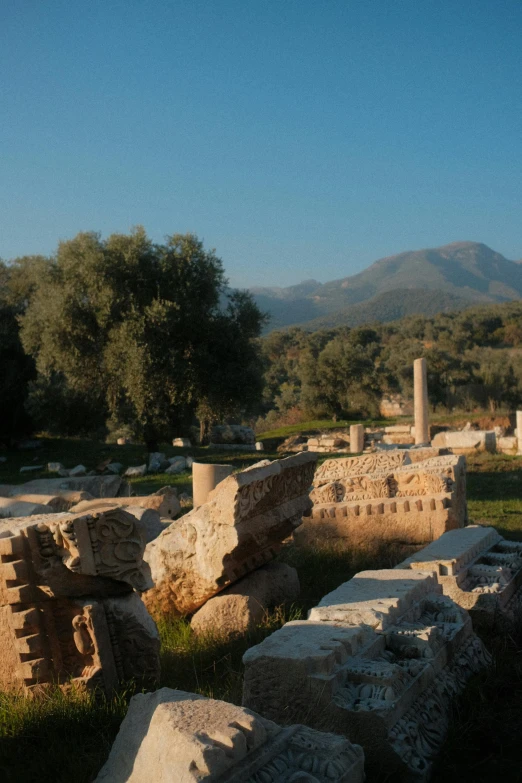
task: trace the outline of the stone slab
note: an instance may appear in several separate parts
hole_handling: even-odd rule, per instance
[[[496,435],[494,431],[485,431],[466,430],[462,431],[450,431],[437,433],[432,441],[432,445],[436,447],[442,447],[450,449],[454,454],[465,454],[484,451],[495,452],[496,448]]]
[[[361,748],[338,736],[321,732],[299,725],[283,728],[247,709],[190,693],[163,688],[153,693],[139,694],[133,697],[110,754],[95,783],[235,783],[364,783],[364,756]]]
[[[38,479],[19,485],[0,485],[0,496],[7,497],[12,497],[23,494],[46,495],[60,495],[73,491],[84,491],[89,493],[94,497],[111,497],[129,494],[128,485],[117,475],[101,475],[97,476],[70,477],[51,479]]]

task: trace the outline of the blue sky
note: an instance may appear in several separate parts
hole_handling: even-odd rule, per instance
[[[233,285],[288,285],[313,276],[322,282],[355,273],[379,257],[458,240],[482,241],[512,259],[522,259],[522,2],[516,0],[77,0],[0,0],[0,257],[6,259],[25,254],[53,252],[58,242],[86,229],[108,234],[142,224],[157,242],[170,233],[195,231],[222,259]]]

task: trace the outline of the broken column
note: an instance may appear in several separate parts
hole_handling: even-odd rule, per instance
[[[208,464],[193,462],[192,467],[193,495],[193,505],[194,509],[206,503],[210,493],[214,490],[217,485],[232,473],[233,467],[228,464]]]
[[[364,783],[364,755],[361,748],[341,736],[316,731],[300,724],[284,728],[247,709],[187,692],[163,688],[153,693],[139,694],[133,697],[107,761],[94,783],[186,783],[200,781],[213,783]]]
[[[424,570],[438,574],[438,580],[445,594],[470,613],[474,623],[489,624],[501,619],[511,622],[519,619],[522,602],[522,543],[505,540],[494,528],[477,525],[471,525],[464,528],[447,532],[439,539],[410,557],[397,567],[402,569],[408,567],[415,570]]]
[[[46,683],[66,684],[70,682],[91,688],[100,687],[109,693],[120,684],[133,679],[144,685],[152,684],[159,677],[159,636],[154,623],[133,587],[142,590],[151,586],[150,570],[143,560],[145,545],[145,531],[135,517],[123,510],[110,508],[96,513],[72,515],[67,513],[6,520],[0,522],[0,645],[2,649],[0,664],[0,688],[30,688]]]
[[[368,777],[376,780],[383,774],[402,780],[426,781],[447,732],[452,702],[471,675],[489,663],[490,657],[473,631],[469,615],[443,593],[435,575],[411,570],[389,570],[361,572],[324,598],[310,613],[308,621],[290,622],[244,654],[245,669],[243,704],[278,722],[303,722],[313,728],[343,734],[364,747]]]
[[[182,614],[192,613],[212,597],[229,585],[273,558],[281,548],[283,542],[301,522],[303,515],[311,509],[309,494],[316,465],[316,456],[309,453],[301,453],[285,459],[253,467],[225,478],[210,494],[208,502],[188,513],[162,532],[160,536],[148,545],[145,557],[151,568],[155,587],[143,596],[145,602],[154,612]]]
[[[415,429],[415,444],[422,445],[430,443],[428,412],[427,366],[425,358],[419,358],[414,361],[414,407]]]
[[[361,453],[364,449],[364,426],[361,424],[350,425],[350,453]]]
[[[517,440],[517,453],[522,455],[522,411],[516,411],[516,418]]]

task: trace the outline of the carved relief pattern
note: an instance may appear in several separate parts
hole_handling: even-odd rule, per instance
[[[304,500],[308,502],[308,493],[312,484],[315,468],[315,463],[312,462],[284,469],[280,473],[257,481],[253,481],[239,489],[235,503],[235,514],[238,519],[243,520],[255,516],[289,501],[296,499],[302,496]]]
[[[317,470],[315,474],[314,483],[317,486],[332,481],[354,476],[373,473],[383,470],[391,471],[403,465],[407,458],[406,452],[384,452],[364,455],[360,457],[356,457],[333,460],[326,460]]]
[[[105,512],[98,517],[89,519],[88,524],[90,539],[98,574],[130,583],[135,589],[140,590],[146,589],[147,584],[141,569],[143,560],[144,542],[141,532],[133,518],[122,518],[110,512]]]

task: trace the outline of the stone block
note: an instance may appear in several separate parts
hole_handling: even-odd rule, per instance
[[[472,525],[461,529],[450,531],[403,562],[398,567],[435,572],[445,594],[470,613],[473,620],[484,624],[502,620],[519,622],[522,608],[522,543],[504,540],[494,528]]]
[[[148,496],[136,496],[95,499],[79,502],[70,509],[72,513],[87,512],[110,506],[123,507],[132,506],[157,511],[161,518],[174,519],[180,512],[181,506],[175,489],[167,486]]]
[[[317,470],[314,477],[314,486],[319,486],[335,480],[347,477],[363,475],[385,470],[391,470],[410,463],[409,452],[398,450],[393,451],[377,452],[354,457],[326,460]]]
[[[134,681],[141,687],[152,687],[159,677],[159,637],[155,624],[136,593],[132,592],[127,595],[98,598],[62,598],[38,602],[22,599],[20,603],[0,606],[0,637],[2,641],[2,655],[0,659],[0,689],[30,689],[48,683],[55,683],[66,686],[70,683],[89,688],[101,688],[109,694],[121,684]],[[5,539],[0,538],[0,568],[4,571],[9,562],[4,562]]]
[[[505,436],[503,437],[497,438],[497,450],[501,453],[513,454],[517,454],[518,448],[518,438],[515,436]]]
[[[131,478],[142,477],[147,474],[147,466],[148,465],[144,464],[140,466],[134,466],[127,468],[124,474],[127,477]]]
[[[83,465],[82,464],[78,464],[73,468],[69,470],[68,474],[69,476],[74,478],[75,477],[85,476],[87,472],[87,468]]]
[[[396,425],[386,426],[384,429],[385,434],[404,434],[411,435],[411,425],[407,424],[402,424],[400,425]]]
[[[450,431],[437,433],[432,440],[433,447],[441,447],[449,449],[455,454],[466,454],[486,451],[491,452],[495,452],[496,448],[496,436],[494,431],[465,430],[461,431]]]
[[[69,497],[71,492],[87,492],[93,497],[112,497],[128,493],[128,485],[117,475],[100,476],[73,477],[50,479],[38,479],[27,482],[21,485],[0,485],[0,496],[7,497],[12,497],[23,494],[46,495],[59,495]],[[78,498],[77,503],[82,498]]]
[[[194,783],[200,782],[216,783],[364,783],[364,754],[360,747],[339,736],[320,732],[301,725],[284,728],[245,708],[186,692],[164,688],[153,693],[139,694],[133,697],[110,754],[95,783]]]
[[[23,466],[21,467],[19,472],[22,473],[27,473],[36,472],[44,470],[44,465],[31,465],[29,466]]]
[[[369,780],[380,776],[407,781],[426,781],[447,732],[453,699],[462,689],[470,676],[489,663],[490,657],[473,631],[469,615],[441,592],[436,575],[408,570],[364,571],[326,597],[311,612],[308,620],[289,623],[244,654],[245,670],[243,704],[271,719],[285,723],[303,721],[312,728],[338,732],[363,746]]]
[[[316,465],[315,455],[304,453],[246,470],[227,477],[210,493],[208,502],[188,513],[168,528],[154,541],[147,546],[146,558],[151,567],[155,587],[143,597],[147,605],[157,611],[185,614],[192,613],[210,598],[238,579],[272,559],[279,550],[283,542],[301,522],[304,513],[309,511],[311,504],[309,493]]]
[[[188,438],[174,438],[172,442],[172,446],[174,447],[183,448],[191,448],[192,446],[191,440]]]
[[[415,438],[410,434],[403,434],[398,433],[394,434],[385,434],[382,439],[382,443],[389,445],[413,445],[415,442]]]
[[[181,456],[170,458],[168,461],[169,465],[165,471],[168,474],[176,474],[181,473],[186,470],[188,466],[186,458]]]
[[[249,427],[238,425],[216,425],[211,428],[210,439],[211,443],[216,444],[237,444],[250,445],[254,446],[256,440],[254,431]]]
[[[148,473],[158,473],[162,472],[169,466],[169,462],[166,458],[166,454],[158,452],[149,453]]]
[[[230,636],[243,633],[259,624],[268,608],[295,601],[299,597],[300,587],[296,569],[284,563],[271,562],[259,568],[209,600],[194,615],[191,621],[191,626],[196,633],[212,633],[222,636]]]
[[[82,514],[61,513],[4,520],[0,521],[0,545],[3,558],[0,569],[0,605],[26,602],[45,601],[54,597],[103,596],[127,591],[133,588],[144,591],[152,585],[149,566],[143,560],[146,541],[146,531],[134,516],[119,508],[110,508],[105,510]]]

